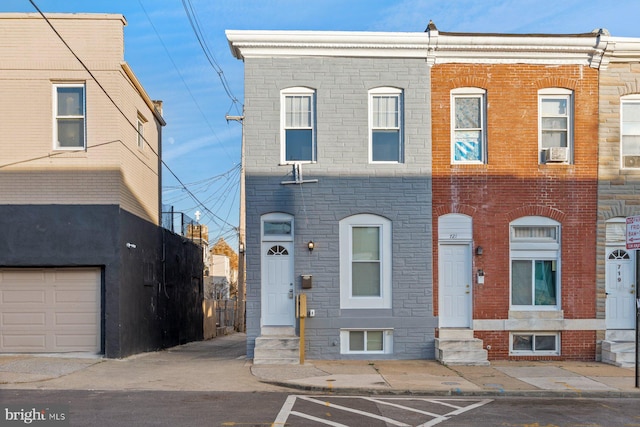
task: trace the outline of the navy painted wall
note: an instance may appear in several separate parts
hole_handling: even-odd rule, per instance
[[[106,356],[117,358],[176,345],[202,338],[202,251],[197,245],[121,209],[115,205],[0,205],[0,267],[98,267],[102,269],[103,351]],[[126,243],[133,243],[136,248],[127,248]]]

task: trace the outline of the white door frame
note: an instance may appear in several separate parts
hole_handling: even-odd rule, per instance
[[[628,250],[623,246],[607,246],[605,253],[605,281],[606,303],[605,311],[606,327],[609,330],[622,330],[635,328],[635,318],[636,310],[635,303],[636,297],[635,282],[636,272],[635,274],[636,255],[635,250]]]
[[[262,215],[261,220],[261,312],[260,320],[261,326],[295,326],[294,243],[294,216],[284,213],[276,212]],[[269,270],[277,264],[277,268],[285,269],[288,271],[276,271],[277,277],[273,277],[274,271]],[[273,263],[277,259],[272,257],[286,257],[287,263]],[[275,292],[268,292],[267,286],[271,279],[271,287],[276,286]],[[285,258],[281,258],[282,262]]]
[[[453,213],[444,215],[438,218],[438,307],[439,327],[472,328],[473,316],[473,283],[472,266],[473,262],[472,253],[472,217],[462,214]],[[446,248],[450,248],[454,245],[458,247],[458,253],[465,264],[462,268],[462,278],[458,277],[460,287],[450,295],[445,292],[445,258],[442,251]],[[452,296],[462,303],[461,310],[455,318],[446,315],[450,310],[452,302],[447,300],[448,296]]]
[[[459,242],[439,242],[438,251],[439,268],[438,272],[439,318],[439,327],[444,328],[448,327],[453,328],[472,328],[472,293],[473,287],[471,261],[471,243]],[[443,256],[444,248],[452,248],[455,246],[458,250],[461,259],[455,261],[460,261],[467,266],[462,267],[462,277],[455,276],[460,282],[457,287],[453,288],[454,292],[444,292],[453,289],[445,284],[445,263],[452,260],[451,258]],[[453,317],[450,315],[453,311],[457,313]],[[453,300],[448,298],[453,296]]]

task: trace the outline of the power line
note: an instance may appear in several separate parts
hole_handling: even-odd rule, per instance
[[[116,103],[103,86],[86,65],[69,45],[33,0],[29,0],[29,1],[42,17],[56,35],[86,71],[112,104],[129,124],[137,131],[137,127],[122,110]],[[141,133],[138,133],[144,140],[149,148],[166,168],[170,173],[180,184],[190,196],[201,208],[205,210],[213,217],[235,229],[238,229],[233,225],[228,223],[211,211],[203,204],[197,198],[185,185],[171,169],[148,142]]]
[[[233,94],[222,69],[209,48],[200,27],[195,10],[190,0],[182,0],[182,3],[194,33],[207,59],[214,70],[217,74],[227,95],[232,102],[232,106],[236,105],[236,110],[239,114],[240,112],[237,107],[239,101]]]
[[[145,8],[141,0],[137,0],[142,10],[166,53],[169,59],[181,80],[199,112],[200,112],[205,122],[218,142],[223,148],[231,161],[235,160],[228,151],[226,146],[220,139],[216,133],[204,112],[194,95],[168,49]]]

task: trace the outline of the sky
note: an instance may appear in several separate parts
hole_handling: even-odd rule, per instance
[[[31,0],[44,12],[87,13],[117,13],[125,16],[125,58],[151,98],[163,101],[163,116],[167,123],[163,130],[163,159],[168,168],[163,171],[163,203],[209,227],[209,240],[212,244],[222,237],[237,249],[237,230],[239,214],[239,187],[241,124],[225,117],[242,115],[243,93],[243,63],[231,56],[224,30],[299,30],[346,31],[423,32],[430,19],[443,32],[496,33],[586,33],[598,28],[605,28],[615,37],[640,37],[640,27],[637,23],[640,12],[640,0],[619,0],[608,2],[590,0],[283,0]],[[0,12],[37,12],[30,0],[0,0]]]

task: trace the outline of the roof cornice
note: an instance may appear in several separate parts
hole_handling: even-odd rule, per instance
[[[597,33],[570,35],[523,35],[440,33],[436,31],[418,32],[335,32],[313,31],[271,31],[227,30],[226,34],[232,54],[239,59],[258,57],[315,56],[391,57],[424,58],[429,64],[450,63],[523,63],[546,64],[578,64],[598,68],[606,45]]]

